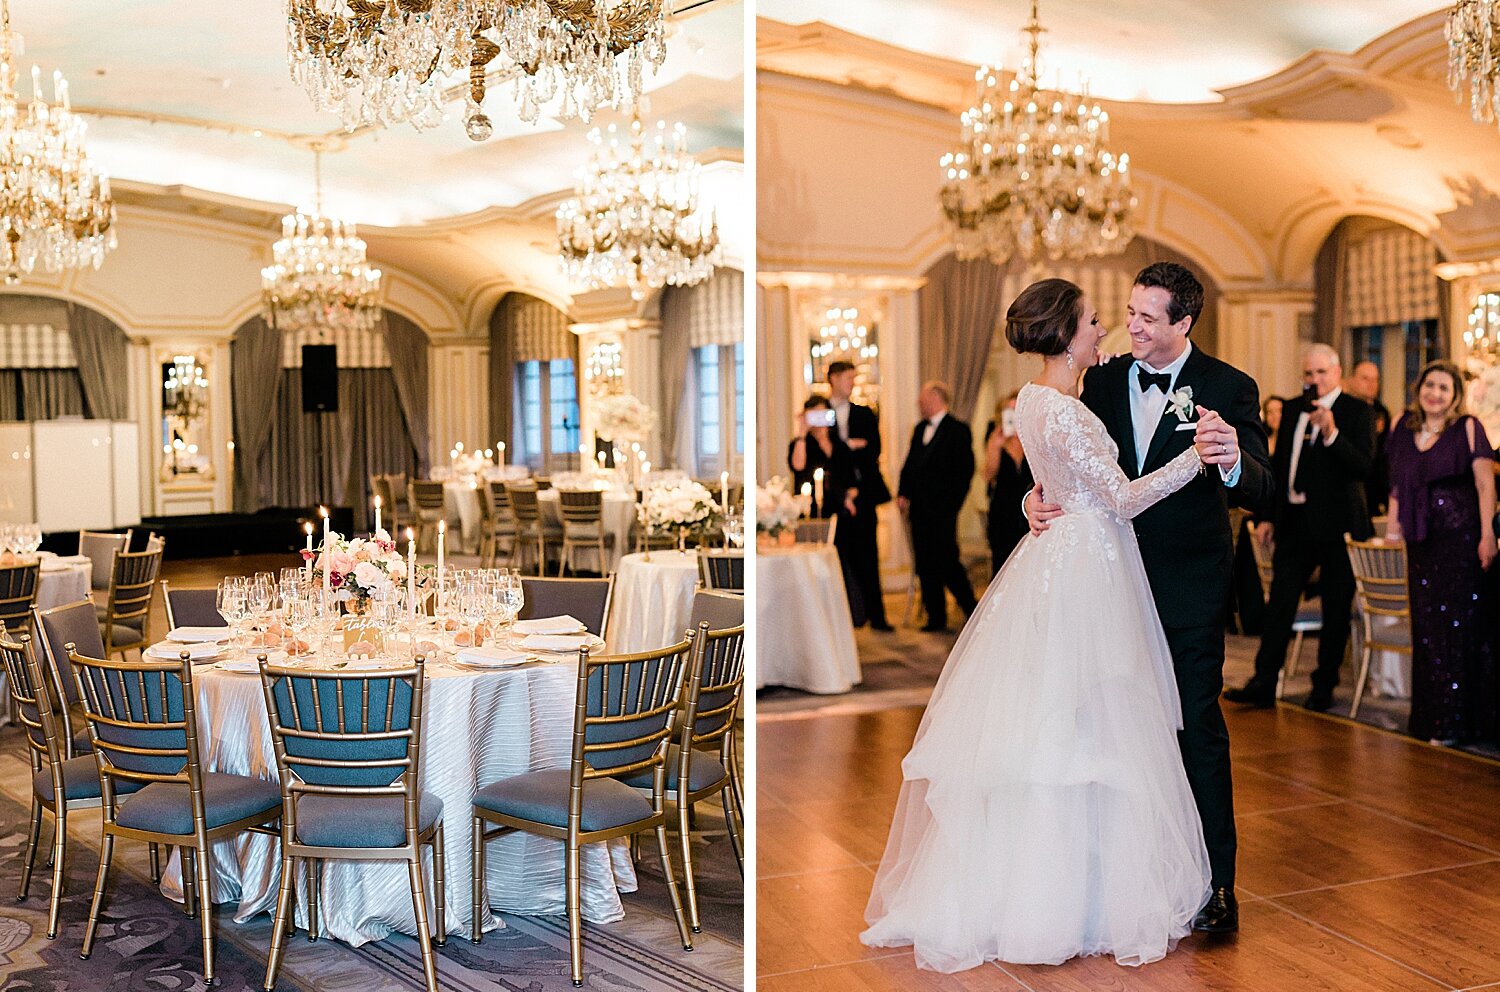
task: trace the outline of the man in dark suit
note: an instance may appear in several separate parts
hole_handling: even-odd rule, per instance
[[[1372,515],[1385,514],[1389,496],[1390,486],[1388,461],[1385,451],[1385,444],[1391,425],[1391,414],[1380,398],[1381,390],[1380,369],[1373,361],[1365,360],[1355,364],[1345,384],[1346,391],[1369,404],[1373,408],[1375,419],[1376,443],[1373,467],[1366,485],[1368,507]]]
[[[1131,480],[1149,474],[1195,443],[1207,469],[1198,478],[1137,516],[1133,521],[1146,574],[1173,660],[1183,718],[1179,741],[1185,771],[1202,821],[1211,870],[1212,898],[1194,921],[1194,929],[1217,934],[1238,930],[1238,910],[1234,894],[1236,838],[1227,729],[1219,705],[1232,568],[1232,544],[1228,508],[1236,505],[1257,513],[1269,512],[1273,478],[1254,379],[1192,346],[1188,337],[1203,307],[1203,287],[1188,269],[1174,263],[1154,263],[1137,275],[1127,312],[1132,352],[1088,371],[1081,399],[1102,421],[1119,448],[1119,465]],[[1034,532],[1062,512],[1034,489],[1025,507]],[[1186,421],[1173,412],[1190,404],[1195,410]]]
[[[1257,526],[1255,539],[1266,543],[1276,537],[1272,582],[1254,675],[1244,687],[1226,693],[1226,699],[1260,707],[1271,707],[1301,595],[1314,569],[1321,568],[1322,629],[1319,638],[1318,661],[1305,707],[1320,712],[1329,709],[1347,644],[1355,583],[1343,535],[1364,541],[1373,533],[1365,490],[1375,458],[1375,414],[1370,405],[1343,391],[1339,354],[1327,345],[1313,345],[1304,357],[1305,394],[1285,406],[1274,461],[1276,493],[1271,516]]]
[[[849,448],[852,480],[848,505],[842,513],[835,535],[835,543],[852,587],[848,590],[855,626],[863,625],[867,618],[872,630],[887,632],[893,629],[887,620],[879,571],[879,555],[877,539],[877,508],[892,498],[880,469],[881,440],[878,414],[870,408],[851,402],[858,371],[848,361],[834,361],[828,368],[827,378],[838,437]]]
[[[966,618],[977,606],[972,587],[960,560],[957,539],[957,521],[976,469],[970,427],[949,414],[949,392],[944,384],[934,381],[923,385],[917,402],[922,419],[914,430],[909,452],[900,474],[899,505],[910,517],[916,567],[928,620],[925,631],[947,632],[947,606],[945,590],[951,591]]]

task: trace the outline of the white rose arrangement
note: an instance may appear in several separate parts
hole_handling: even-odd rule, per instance
[[[656,422],[656,414],[634,395],[620,394],[601,399],[594,406],[593,411],[596,436],[605,442],[625,443],[646,441]]]
[[[794,528],[805,510],[802,499],[791,492],[789,482],[784,476],[773,477],[765,486],[756,488],[756,532],[777,536],[783,531]]]
[[[704,486],[688,478],[658,482],[644,491],[638,510],[639,523],[655,533],[663,533],[681,529],[700,530],[707,527],[714,519],[719,509],[711,492]]]
[[[373,598],[385,598],[407,580],[407,563],[386,531],[381,528],[373,537],[347,540],[335,532],[331,534],[328,545],[313,559],[313,573],[320,582],[325,568],[330,570],[329,583],[338,601],[343,602]],[[313,556],[305,550],[301,553],[305,559]]]

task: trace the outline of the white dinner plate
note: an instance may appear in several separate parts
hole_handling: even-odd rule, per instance
[[[166,636],[167,641],[182,644],[192,644],[225,641],[229,639],[231,632],[228,627],[194,626],[183,626],[172,629]]]
[[[155,660],[172,661],[179,660],[181,653],[186,650],[194,663],[215,660],[223,653],[225,647],[213,642],[184,643],[176,642],[161,642],[146,649],[143,653],[144,657]]]

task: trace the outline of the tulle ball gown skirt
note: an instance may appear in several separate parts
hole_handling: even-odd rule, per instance
[[[867,913],[866,945],[913,946],[918,966],[947,973],[989,961],[1057,964],[1076,956],[1112,954],[1121,965],[1140,965],[1160,959],[1174,947],[1210,894],[1207,852],[1175,738],[1181,715],[1170,660],[1130,526],[1107,515],[1068,514],[1039,538],[1026,538],[992,584],[948,660],[903,768],[905,781]]]

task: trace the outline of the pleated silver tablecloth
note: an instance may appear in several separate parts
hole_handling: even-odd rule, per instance
[[[442,798],[447,868],[447,933],[468,933],[470,921],[471,826],[470,802],[477,789],[505,776],[568,765],[577,674],[575,664],[563,663],[494,672],[475,672],[430,662],[423,704],[420,787]],[[275,779],[275,760],[259,676],[208,669],[195,672],[200,733],[206,769]],[[322,932],[356,946],[388,935],[392,930],[416,934],[408,873],[403,862],[324,861],[320,908]],[[481,907],[484,930],[500,925],[489,910],[529,915],[560,914],[565,911],[563,844],[529,835],[514,834],[490,842],[486,849],[488,908]],[[274,909],[280,878],[279,842],[265,835],[245,834],[214,844],[214,903],[238,902],[237,923]],[[583,914],[590,922],[607,923],[624,918],[619,893],[635,891],[636,879],[626,840],[587,846],[583,853]],[[175,851],[162,880],[164,894],[181,901],[180,863]],[[305,867],[299,863],[296,927],[306,929]],[[429,924],[433,922],[433,885],[427,888]],[[431,857],[426,855],[427,879],[431,879]]]

